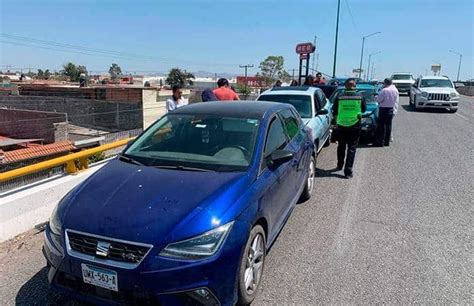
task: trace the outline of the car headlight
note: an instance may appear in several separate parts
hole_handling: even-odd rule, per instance
[[[458,96],[459,95],[455,92],[451,92],[450,95],[451,98],[454,98]]]
[[[421,95],[426,98],[426,96],[427,98],[429,94],[426,92],[422,92]]]
[[[51,230],[52,233],[56,235],[61,235],[62,231],[62,224],[59,218],[58,212],[58,208],[61,203],[61,201],[54,209],[51,216],[49,220],[49,226]]]
[[[201,259],[214,255],[220,248],[228,235],[233,224],[233,221],[198,236],[185,240],[169,244],[160,252],[160,256],[178,259],[192,260]]]

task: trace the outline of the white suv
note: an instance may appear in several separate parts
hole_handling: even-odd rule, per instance
[[[440,76],[421,76],[412,87],[410,92],[409,101],[410,105],[416,110],[423,108],[438,108],[449,109],[450,112],[454,113],[458,110],[459,94],[455,89],[454,85],[448,77]]]
[[[391,77],[393,85],[395,85],[398,90],[400,93],[404,92],[408,94],[410,93],[410,89],[411,87],[415,82],[415,81],[411,73],[393,73]]]

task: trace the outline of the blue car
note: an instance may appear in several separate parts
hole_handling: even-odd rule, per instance
[[[49,267],[48,279],[52,289],[67,297],[95,303],[123,303],[173,305],[232,305],[236,303],[250,304],[256,296],[262,276],[267,251],[278,235],[298,200],[308,199],[311,195],[315,175],[314,148],[307,130],[295,109],[289,104],[249,102],[214,102],[193,104],[168,113],[147,129],[117,157],[67,194],[60,202],[53,212],[46,230],[43,251]]]
[[[375,141],[375,134],[377,125],[379,110],[379,105],[377,101],[376,102],[376,97],[381,89],[381,86],[376,84],[366,83],[356,84],[356,91],[365,97],[367,106],[366,112],[362,115],[361,124],[362,136],[366,138],[370,142]],[[344,91],[344,87],[343,86],[335,90],[330,99],[333,104],[335,99],[340,93]]]

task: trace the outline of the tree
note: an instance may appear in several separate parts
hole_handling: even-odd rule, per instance
[[[193,85],[193,81],[191,80],[195,78],[195,76],[191,73],[189,73],[178,68],[175,68],[171,69],[165,81],[168,85],[173,86],[177,85],[183,87],[185,87],[189,85]]]
[[[78,82],[81,74],[83,73],[87,75],[87,70],[85,66],[80,65],[76,66],[76,65],[70,62],[64,65],[63,64],[63,69],[60,73],[63,75],[68,77],[71,82]]]
[[[249,98],[248,97],[252,92],[251,87],[250,89],[247,85],[246,87],[245,84],[237,83],[236,87],[236,91],[245,99]]]
[[[112,63],[112,65],[109,69],[109,73],[111,77],[112,80],[114,80],[118,78],[118,77],[122,75],[122,72],[120,66],[119,67],[116,63]]]
[[[257,75],[261,83],[265,86],[271,86],[277,79],[281,79],[285,81],[290,78],[289,74],[284,70],[284,60],[283,56],[268,56],[265,60],[261,62],[259,68],[262,70]]]
[[[48,80],[51,76],[51,72],[47,68],[44,72],[42,69],[38,69],[36,74],[36,78],[39,79]]]

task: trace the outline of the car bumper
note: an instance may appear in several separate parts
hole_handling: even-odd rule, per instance
[[[417,101],[416,103],[416,107],[419,108],[439,108],[444,109],[448,108],[453,110],[458,108],[458,105],[459,101],[457,100],[450,101],[436,100],[426,100],[424,101]]]
[[[73,257],[64,252],[55,240],[55,236],[47,229],[45,233],[45,240],[43,252],[50,268],[48,275],[48,280],[52,289],[66,296],[91,303],[100,304],[127,304],[131,302],[143,304],[176,305],[204,304],[213,305],[234,305],[237,301],[237,284],[240,259],[249,229],[248,225],[242,222],[235,222],[232,229],[221,250],[213,258],[197,261],[181,261],[166,259],[158,256],[158,250],[154,253],[150,252],[142,263],[135,269],[126,269],[108,266]],[[87,284],[83,282],[81,263],[116,271],[118,288],[117,292]],[[160,265],[156,269],[148,269],[147,261],[159,261]],[[60,243],[64,246],[64,240]]]
[[[410,92],[411,85],[399,85],[395,84],[395,85],[397,89],[400,93],[406,93]]]

